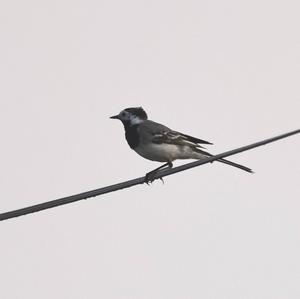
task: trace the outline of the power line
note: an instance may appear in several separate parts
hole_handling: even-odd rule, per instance
[[[74,195],[46,202],[15,210],[3,213],[0,214],[0,221],[6,220],[12,218],[48,209],[85,199],[112,192],[122,189],[131,187],[139,184],[143,184],[145,179],[143,176],[138,178],[134,179],[120,183]],[[195,167],[212,162],[221,158],[223,158],[261,146],[281,139],[300,133],[300,129],[290,132],[267,139],[248,145],[235,149],[207,158],[182,165],[174,168],[163,170],[157,173],[156,178],[161,178]]]

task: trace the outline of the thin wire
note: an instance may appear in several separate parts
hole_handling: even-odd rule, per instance
[[[85,199],[127,188],[137,185],[145,183],[145,177],[140,177],[135,179],[134,179],[97,189],[66,197],[46,202],[15,210],[3,213],[0,214],[0,221],[9,219],[44,210],[63,205]],[[155,177],[156,179],[161,178],[198,166],[212,162],[221,158],[223,158],[261,146],[281,139],[300,133],[300,129],[290,132],[267,139],[248,145],[235,149],[201,160],[199,160],[189,163],[173,168],[160,171]]]

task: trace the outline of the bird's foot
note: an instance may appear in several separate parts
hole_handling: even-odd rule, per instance
[[[149,185],[149,184],[153,183],[156,179],[160,179],[163,183],[164,185],[164,181],[163,178],[159,177],[161,178],[155,178],[156,175],[158,171],[153,171],[148,173],[147,173],[145,177],[145,181],[144,182]]]
[[[158,172],[152,172],[154,171],[147,173],[145,177],[145,183],[149,185],[150,184],[155,180],[155,174]]]

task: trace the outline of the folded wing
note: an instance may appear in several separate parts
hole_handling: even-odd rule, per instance
[[[187,145],[193,147],[197,147],[201,148],[203,147],[199,144],[211,144],[213,143],[196,138],[193,137],[179,132],[170,130],[171,131],[156,133],[153,137],[152,142],[159,144],[165,143],[170,144],[183,145],[181,146]]]
[[[201,139],[200,139],[172,130],[169,128],[161,124],[149,120],[144,122],[140,125],[143,132],[147,132],[148,137],[153,143],[160,144],[164,143],[169,144],[184,145],[188,145],[192,147],[196,147],[201,148],[203,147],[199,144],[213,144],[209,142]]]

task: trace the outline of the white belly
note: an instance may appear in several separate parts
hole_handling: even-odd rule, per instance
[[[201,154],[194,151],[191,147],[187,146],[180,146],[169,144],[151,144],[153,143],[145,145],[141,145],[134,149],[138,154],[147,159],[160,162],[169,162],[173,161],[177,159],[200,159],[206,157]]]

